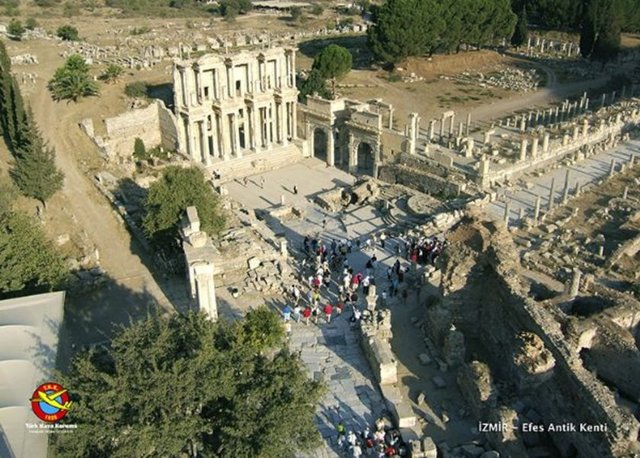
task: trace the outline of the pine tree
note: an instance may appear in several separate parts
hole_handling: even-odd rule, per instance
[[[520,15],[518,15],[518,18],[514,32],[511,38],[511,44],[517,48],[521,46],[526,42],[528,38],[527,15],[526,6],[523,6]]]
[[[67,274],[63,259],[57,251],[51,247],[51,242],[47,240],[40,226],[25,215],[11,211],[0,213],[0,297],[12,296],[26,289],[30,293],[47,291],[60,286]]]
[[[287,350],[282,322],[272,310],[262,307],[248,313],[245,319],[232,323],[208,321],[202,313],[174,314],[166,318],[151,315],[147,320],[136,322],[115,337],[108,350],[99,355],[94,352],[86,352],[75,358],[67,374],[58,374],[62,383],[73,387],[74,414],[69,421],[79,425],[74,434],[56,434],[52,445],[61,456],[192,457],[287,457],[312,450],[320,444],[320,436],[314,421],[315,410],[323,394],[323,386],[309,378],[298,357]]]
[[[56,192],[62,188],[64,176],[62,172],[58,170],[55,164],[55,153],[45,145],[38,130],[35,126],[30,129],[23,145],[16,150],[16,161],[11,173],[12,178],[22,193],[27,196],[38,199],[46,206],[46,201]]]

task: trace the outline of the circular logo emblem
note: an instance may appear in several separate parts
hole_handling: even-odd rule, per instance
[[[31,404],[34,414],[40,419],[47,422],[54,423],[64,418],[70,409],[72,402],[69,397],[68,391],[59,384],[53,382],[49,382],[43,384],[36,388],[31,399]]]

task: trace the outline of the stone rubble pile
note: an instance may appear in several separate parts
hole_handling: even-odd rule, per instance
[[[27,53],[11,57],[11,64],[14,65],[20,65],[37,64],[39,63],[37,57],[37,56]]]
[[[541,80],[539,73],[534,69],[522,70],[510,67],[505,67],[486,75],[480,72],[464,72],[459,75],[453,77],[441,76],[441,79],[451,79],[455,81],[472,84],[476,84],[482,87],[496,87],[509,90],[521,92],[528,92],[537,88]]]

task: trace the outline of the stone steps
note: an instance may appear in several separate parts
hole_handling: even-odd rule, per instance
[[[248,152],[241,158],[233,158],[227,161],[218,161],[207,167],[207,171],[212,174],[215,170],[221,174],[220,184],[247,176],[258,174],[300,161],[304,158],[300,149],[296,144],[290,144],[286,146],[280,146],[271,150],[264,150],[258,153]]]

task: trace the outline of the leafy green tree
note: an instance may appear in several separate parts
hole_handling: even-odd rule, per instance
[[[331,93],[326,86],[326,80],[323,78],[318,70],[312,70],[308,75],[306,79],[301,85],[299,93],[299,97],[302,102],[306,101],[307,96],[311,95],[315,93],[322,97],[327,99],[331,97]]]
[[[611,0],[585,0],[580,41],[580,51],[583,57],[589,57],[604,62],[608,61],[610,56],[615,57],[619,49],[620,43],[620,35],[623,13],[618,2]]]
[[[177,240],[180,219],[187,207],[195,206],[198,211],[202,229],[211,235],[215,235],[225,228],[226,218],[219,205],[219,198],[207,182],[201,170],[196,168],[182,168],[174,166],[164,169],[162,178],[150,186],[149,192],[144,203],[146,214],[143,221],[143,227],[148,237],[160,243]]]
[[[315,3],[314,3],[311,8],[311,14],[318,16],[322,15],[324,11],[324,9],[321,4]]]
[[[0,177],[0,216],[1,216],[11,211],[13,203],[17,196],[17,191],[12,182],[8,179],[4,177]]]
[[[620,50],[621,42],[621,33],[620,26],[614,17],[609,17],[608,22],[604,24],[597,36],[591,56],[593,60],[601,62],[604,66],[608,62],[615,59],[617,57]]]
[[[220,12],[223,17],[229,21],[233,21],[238,14],[245,14],[251,10],[253,6],[251,0],[222,0],[220,3]]]
[[[59,376],[63,384],[74,387],[71,396],[75,406],[71,421],[79,426],[74,435],[56,434],[53,446],[61,456],[151,456],[292,457],[299,451],[310,451],[319,444],[320,438],[313,420],[324,387],[308,379],[298,357],[291,354],[284,345],[282,326],[278,320],[267,319],[273,327],[264,329],[270,338],[255,341],[252,332],[255,314],[274,313],[263,311],[250,311],[245,319],[234,323],[208,321],[202,313],[175,314],[165,319],[154,315],[129,327],[114,339],[109,350],[101,354],[94,352],[84,353],[75,358],[70,371]]]
[[[61,286],[65,279],[68,272],[60,255],[46,238],[40,226],[30,218],[25,215],[11,211],[0,213],[0,297],[7,297],[14,296],[21,292],[28,292],[29,294],[51,290]]]
[[[409,56],[418,56],[433,52],[440,40],[444,27],[440,3],[435,0],[387,0],[383,5],[375,9],[374,19],[375,25],[368,29],[368,42],[373,53],[380,60],[393,63],[399,62]]]
[[[511,38],[511,44],[517,48],[521,46],[527,41],[528,37],[527,14],[525,5],[524,5],[518,18],[514,32]]]
[[[25,24],[25,28],[29,30],[33,30],[39,26],[39,25],[35,18],[31,17],[30,17],[26,20]]]
[[[352,69],[352,56],[348,49],[334,44],[325,47],[319,54],[316,55],[312,66],[312,70],[317,70],[322,78],[331,80],[332,84],[332,94],[335,93],[335,81],[345,76]]]
[[[134,81],[134,82],[126,84],[124,90],[125,94],[129,97],[136,98],[143,98],[147,97],[148,93],[148,86],[146,82],[142,81]]]
[[[40,200],[46,207],[46,201],[56,192],[62,188],[63,184],[64,176],[60,170],[55,166],[55,154],[52,149],[45,146],[40,134],[36,128],[32,126],[29,131],[29,140],[24,142],[24,145],[19,147],[16,152],[16,161],[11,173],[12,178],[22,193],[22,194]]]
[[[301,7],[295,6],[290,9],[290,16],[292,21],[296,22],[300,20],[302,16],[302,11]]]
[[[134,141],[134,149],[133,156],[138,160],[146,160],[150,157],[147,151],[144,143],[142,139],[137,137],[136,137]]]
[[[57,28],[56,35],[60,38],[66,41],[79,41],[79,35],[78,30],[74,27],[70,25],[64,25]]]
[[[82,97],[93,96],[98,94],[98,85],[89,77],[89,66],[81,56],[77,55],[72,55],[67,60],[64,66],[57,69],[48,86],[55,101],[66,100],[71,100],[75,102]]]
[[[9,36],[13,39],[17,40],[21,40],[23,33],[24,35],[25,29],[21,21],[17,19],[12,19],[9,23],[7,27],[7,32]]]
[[[109,64],[101,76],[101,80],[102,79],[110,83],[116,82],[119,78],[124,72],[124,70],[122,66],[115,64]]]

